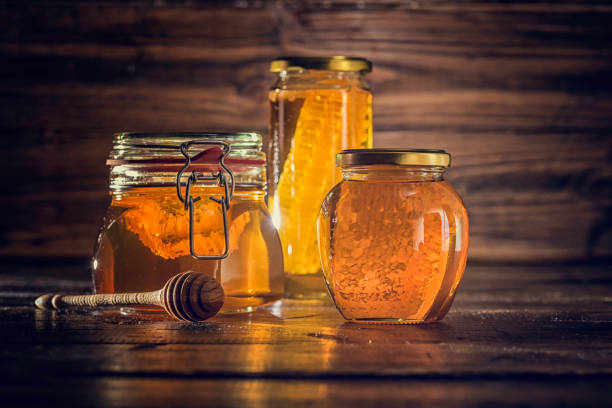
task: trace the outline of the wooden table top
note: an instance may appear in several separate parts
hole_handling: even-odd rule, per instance
[[[56,312],[36,310],[31,304],[36,295],[46,292],[85,293],[90,285],[83,265],[79,262],[46,266],[9,264],[0,269],[0,364],[3,379],[0,385],[0,399],[21,406],[57,405],[74,406],[375,406],[611,406],[612,400],[612,277],[609,266],[519,267],[469,266],[451,311],[442,322],[425,325],[369,325],[346,323],[330,304],[283,301],[247,314],[218,316],[200,325],[170,321],[160,315],[124,316],[112,310],[97,311],[71,310]]]

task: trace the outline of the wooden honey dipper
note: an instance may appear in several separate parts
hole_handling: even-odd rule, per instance
[[[146,292],[86,295],[71,295],[47,294],[36,298],[35,305],[41,309],[58,309],[63,306],[71,305],[80,306],[135,305],[148,305],[161,306],[170,315],[178,320],[196,322],[205,320],[215,315],[224,304],[224,292],[222,286],[215,278],[200,272],[189,271],[171,277],[161,290]]]

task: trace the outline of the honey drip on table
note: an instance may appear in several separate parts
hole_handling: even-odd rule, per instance
[[[279,97],[288,100],[303,102],[299,111],[299,115],[289,150],[280,175],[273,205],[273,211],[278,211],[280,218],[279,232],[284,253],[285,271],[293,275],[314,274],[321,270],[316,239],[316,221],[321,202],[331,187],[341,179],[341,174],[335,165],[335,155],[343,149],[349,148],[370,147],[372,142],[371,125],[371,95],[366,91],[358,89],[344,91],[332,90],[292,91],[283,91]],[[286,103],[285,111],[292,111],[290,104]]]

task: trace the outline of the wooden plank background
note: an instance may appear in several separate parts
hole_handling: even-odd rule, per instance
[[[401,2],[292,1],[180,2],[100,2],[80,1],[3,3],[0,7],[0,126],[2,138],[0,209],[0,257],[88,257],[108,201],[106,157],[114,131],[251,130],[267,133],[267,90],[272,81],[267,62],[279,55],[355,55],[371,59],[375,70],[368,78],[374,92],[375,146],[444,148],[453,154],[453,166],[447,175],[465,200],[471,217],[471,261],[585,261],[612,256],[612,23],[612,5],[601,2],[454,2],[434,0]]]

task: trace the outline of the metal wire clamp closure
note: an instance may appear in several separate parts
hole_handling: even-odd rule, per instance
[[[227,214],[234,191],[234,177],[232,172],[224,162],[232,147],[228,143],[221,141],[209,141],[199,140],[185,142],[180,145],[180,151],[186,159],[186,163],[177,174],[176,181],[177,195],[179,199],[185,205],[185,210],[189,210],[189,238],[190,254],[195,258],[201,260],[217,260],[224,259],[228,256],[229,250],[229,231],[227,218]],[[223,253],[218,255],[197,255],[194,248],[194,204],[202,198],[200,197],[191,197],[191,187],[198,181],[213,181],[218,180],[218,185],[224,187],[224,197],[220,199],[210,195],[209,199],[220,204],[222,212],[224,232],[225,249]],[[181,192],[181,179],[182,175],[191,164],[191,157],[188,152],[189,147],[193,145],[208,145],[221,146],[222,150],[222,154],[219,159],[219,164],[222,170],[207,176],[202,173],[198,173],[193,169],[187,180],[184,198]],[[223,170],[228,174],[230,184],[229,188],[222,171]]]

